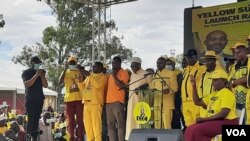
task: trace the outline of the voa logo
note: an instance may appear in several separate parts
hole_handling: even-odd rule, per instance
[[[227,136],[246,136],[246,133],[244,129],[226,129]]]

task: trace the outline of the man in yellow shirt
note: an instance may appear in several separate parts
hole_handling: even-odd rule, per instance
[[[166,59],[162,57],[159,57],[157,61],[157,69],[158,69],[153,77],[153,80],[150,85],[150,88],[157,90],[154,97],[154,121],[155,128],[161,129],[159,128],[171,129],[171,125],[174,107],[174,93],[177,92],[178,87],[177,82],[176,76],[174,72],[165,68],[166,66]]]
[[[243,108],[245,108],[246,101],[246,97],[248,89],[246,85],[246,82],[240,81],[244,78],[246,78],[247,74],[247,68],[248,60],[247,53],[247,49],[245,45],[241,43],[242,44],[237,44],[235,47],[235,54],[236,62],[233,70],[231,81],[230,83],[232,88],[234,88],[234,92],[236,97],[236,102],[237,116],[240,117],[241,112]]]
[[[77,137],[77,141],[82,141],[83,139],[84,130],[83,119],[83,110],[82,99],[82,95],[79,89],[78,84],[78,78],[80,74],[80,72],[77,68],[77,61],[75,57],[71,56],[68,59],[68,63],[65,64],[65,68],[61,75],[60,76],[59,80],[59,84],[64,84],[66,90],[65,93],[64,100],[66,107],[66,111],[67,117],[69,121],[69,127],[70,141],[75,141],[75,134],[74,132],[76,127],[76,123],[78,128],[77,129],[78,133],[76,133]],[[75,115],[76,117],[77,123],[75,120]]]
[[[182,79],[182,74],[180,70],[175,67],[176,62],[175,58],[171,57],[167,58],[166,59],[166,68],[169,70],[173,71],[175,73],[177,80],[178,87],[178,91],[174,94],[174,99],[175,109],[173,111],[172,124],[172,128],[175,129],[181,129],[182,127],[185,128],[183,115],[181,109],[182,105],[181,98],[181,82],[183,78]],[[183,63],[185,63],[184,61]]]
[[[187,58],[188,65],[183,71],[183,79],[181,87],[182,104],[182,108],[185,122],[186,126],[189,126],[195,123],[195,119],[199,116],[199,107],[195,105],[194,104],[192,100],[192,92],[193,90],[192,85],[190,79],[190,75],[193,75],[197,81],[201,79],[201,75],[200,77],[199,72],[201,69],[201,67],[198,61],[197,60],[198,55],[196,50],[192,49],[191,49],[187,52],[186,56],[186,60]]]
[[[201,106],[205,109],[207,109],[207,112],[205,117],[201,117],[196,119],[196,124],[194,124],[190,126],[186,129],[184,137],[186,141],[200,141],[202,140],[207,141],[211,141],[214,136],[221,134],[222,126],[223,125],[236,125],[238,124],[238,120],[236,114],[236,104],[235,100],[236,100],[234,95],[230,90],[226,88],[227,83],[228,75],[224,70],[220,69],[221,70],[215,70],[210,78],[212,79],[212,84],[214,88],[214,92],[213,92],[209,95],[208,96],[203,98],[199,98],[196,88],[196,81],[193,75],[190,76],[193,89],[193,101],[196,105]]]
[[[95,62],[95,63],[93,67],[93,73],[92,73],[86,78],[84,82],[78,84],[81,90],[83,87],[83,93],[84,113],[84,123],[86,132],[87,140],[90,141],[102,141],[102,113],[104,102],[104,98],[107,82],[107,76],[101,72],[103,72],[103,64],[100,62]]]
[[[210,78],[215,70],[219,68],[216,65],[216,55],[214,51],[213,50],[209,50],[208,52],[207,50],[204,57],[201,57],[205,59],[205,67],[204,71],[201,72],[201,78],[198,82],[197,87],[197,92],[200,98],[206,97],[211,94],[214,90],[212,84],[212,79],[210,79]],[[200,107],[200,117],[205,117],[206,115],[206,109]]]

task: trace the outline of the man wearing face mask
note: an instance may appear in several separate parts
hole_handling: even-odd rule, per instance
[[[154,124],[156,129],[162,129],[160,128],[168,129],[172,129],[171,125],[173,113],[174,107],[175,109],[174,102],[174,93],[176,93],[178,89],[176,76],[173,71],[166,69],[166,59],[163,57],[159,57],[156,63],[157,65],[157,70],[150,85],[151,90],[152,89],[157,90],[154,95],[154,107],[158,107],[154,109],[154,116],[155,124]]]
[[[166,59],[166,68],[169,70],[173,71],[177,80],[178,90],[175,94],[174,97],[174,101],[175,109],[173,111],[172,123],[171,124],[173,129],[181,129],[183,127],[185,130],[185,123],[183,115],[181,109],[182,104],[181,97],[181,83],[183,78],[182,74],[180,70],[175,68],[175,64],[176,64],[175,58],[171,57],[167,58]]]
[[[25,95],[26,101],[25,106],[27,114],[28,114],[27,133],[31,136],[32,140],[32,141],[36,141],[39,133],[38,131],[39,121],[40,116],[42,111],[43,103],[45,97],[43,91],[43,87],[47,89],[48,85],[47,81],[45,77],[45,73],[46,73],[44,69],[40,69],[41,63],[42,63],[38,56],[33,56],[30,60],[31,68],[28,69],[23,72],[22,75],[23,82],[25,86],[25,90],[26,96]]]
[[[78,78],[80,74],[80,72],[78,68],[77,67],[77,61],[75,57],[71,56],[70,56],[65,66],[64,70],[59,78],[59,84],[64,84],[66,90],[65,93],[64,100],[66,107],[66,112],[69,122],[69,127],[70,141],[75,141],[74,137],[75,133],[74,133],[76,126],[76,124],[78,125],[77,128],[78,127],[76,135],[77,135],[77,141],[82,141],[83,139],[83,132],[84,134],[83,127],[84,127],[83,122],[83,111],[82,96],[78,86]],[[75,121],[75,114],[76,116],[76,120],[78,121]]]

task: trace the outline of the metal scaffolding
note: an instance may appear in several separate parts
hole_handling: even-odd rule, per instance
[[[104,63],[106,63],[106,44],[107,40],[106,25],[106,9],[110,7],[112,5],[120,4],[129,2],[138,1],[136,0],[75,0],[75,1],[90,5],[92,6],[92,60],[92,64],[96,61],[100,61]]]

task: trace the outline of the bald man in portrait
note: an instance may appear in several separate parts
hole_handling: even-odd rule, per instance
[[[231,58],[232,56],[232,55],[224,53],[223,50],[227,45],[228,44],[228,40],[227,35],[224,31],[220,30],[214,30],[208,33],[204,42],[205,46],[206,44],[207,50],[211,50],[215,51],[216,55],[218,59],[217,60],[217,64],[221,66],[223,68],[225,68],[225,64],[226,64],[224,60],[224,58]]]

